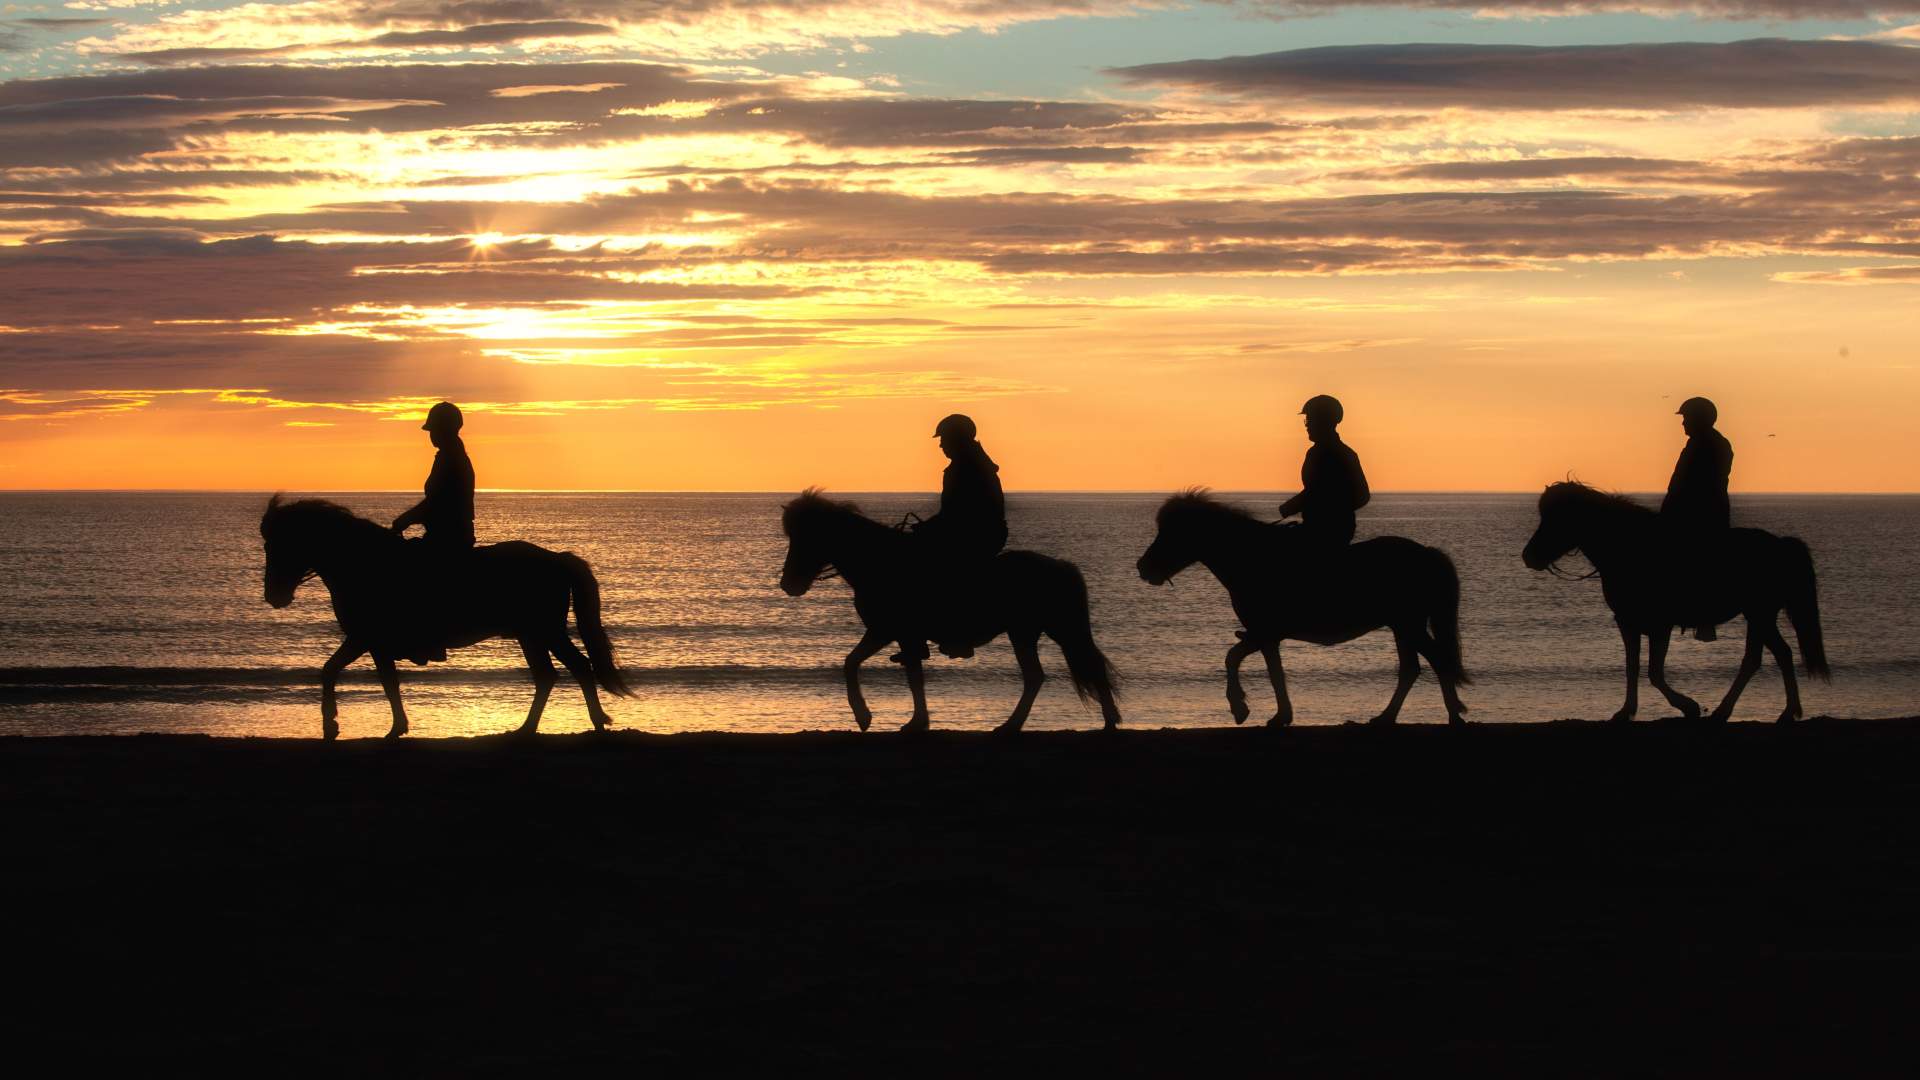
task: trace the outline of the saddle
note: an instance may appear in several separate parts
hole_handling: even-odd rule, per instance
[[[401,653],[417,666],[446,661],[449,632],[465,585],[469,583],[475,554],[486,549],[433,543],[426,539],[409,539],[404,542],[394,587],[413,598],[412,615],[402,635]]]

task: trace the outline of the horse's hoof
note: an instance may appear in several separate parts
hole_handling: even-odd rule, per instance
[[[1020,725],[1016,725],[1009,721],[1001,724],[992,729],[992,734],[997,736],[1006,737],[1010,737],[1019,734],[1022,729]]]
[[[328,721],[323,723],[323,740],[330,741],[337,739],[339,732],[339,727],[336,722]]]
[[[868,731],[872,722],[873,714],[869,711],[856,712],[854,717],[858,728],[862,733]]]
[[[1702,713],[1700,705],[1690,699],[1685,699],[1676,705],[1684,719],[1692,720],[1698,719]]]
[[[403,727],[390,728],[384,737],[387,740],[395,740],[407,734],[407,729]]]
[[[1468,722],[1463,715],[1457,713],[1448,715],[1448,727],[1459,728],[1468,726]]]
[[[1632,722],[1635,714],[1632,710],[1623,709],[1618,711],[1609,718],[1609,723],[1616,724],[1627,724]]]
[[[1724,724],[1730,721],[1731,709],[1716,709],[1707,719],[1709,723],[1716,724]]]
[[[1243,702],[1230,702],[1230,712],[1236,725],[1243,724],[1250,716],[1250,708]]]
[[[1786,709],[1776,719],[1776,724],[1787,725],[1795,723],[1800,719],[1799,715],[1790,709]]]
[[[923,718],[916,718],[901,727],[900,733],[904,735],[924,735],[930,731],[930,720]]]
[[[1396,725],[1397,721],[1397,715],[1383,713],[1373,718],[1368,722],[1369,726],[1378,727],[1391,727]]]
[[[1265,725],[1269,728],[1283,728],[1291,726],[1293,722],[1293,718],[1291,713],[1286,713],[1282,714],[1277,714],[1269,719]]]

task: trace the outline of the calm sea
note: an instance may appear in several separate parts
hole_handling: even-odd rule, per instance
[[[322,584],[310,582],[287,611],[263,604],[258,521],[265,495],[230,494],[0,493],[0,734],[181,732],[307,737],[318,734],[317,668],[339,640]],[[609,703],[619,726],[655,732],[849,730],[838,663],[860,632],[845,585],[828,581],[798,600],[779,592],[781,494],[481,494],[477,513],[481,543],[518,537],[586,556],[601,579],[608,622],[638,695]],[[1569,582],[1525,570],[1518,555],[1534,524],[1533,496],[1499,494],[1381,494],[1362,515],[1361,535],[1396,533],[1447,549],[1463,574],[1466,661],[1479,681],[1465,692],[1473,720],[1524,722],[1608,716],[1621,701],[1620,649],[1596,582]],[[1012,543],[1078,561],[1092,588],[1096,636],[1123,675],[1127,721],[1137,727],[1226,725],[1222,659],[1236,627],[1222,589],[1199,567],[1156,590],[1137,579],[1132,564],[1150,541],[1158,494],[1012,494]],[[1864,717],[1915,715],[1920,697],[1920,496],[1738,496],[1735,521],[1803,537],[1815,552],[1834,683],[1805,688],[1809,714]],[[416,734],[447,736],[502,732],[520,721],[531,691],[515,644],[491,641],[426,669],[403,667],[403,686]],[[1394,681],[1390,636],[1380,632],[1341,647],[1286,646],[1298,723],[1335,724],[1373,716]],[[1019,693],[1011,652],[1001,640],[965,663],[935,658],[928,684],[936,727],[984,728],[1000,721]],[[1712,706],[1737,666],[1743,632],[1734,625],[1713,645],[1677,640],[1670,662],[1674,684]],[[342,682],[343,735],[379,735],[388,716],[365,660]],[[1051,645],[1042,646],[1054,680],[1033,713],[1035,728],[1099,726],[1072,695]],[[867,666],[865,684],[881,728],[905,719],[911,707],[901,674],[881,656]],[[1784,698],[1770,661],[1740,703],[1739,718],[1772,718]],[[580,697],[563,681],[542,728],[570,732],[588,727]],[[850,495],[883,520],[935,507],[933,495]],[[408,495],[343,493],[329,496],[383,522],[405,507]],[[1436,684],[1428,675],[1414,688],[1403,722],[1443,720]],[[1271,709],[1257,657],[1247,668],[1257,723]],[[1232,498],[1267,512],[1280,496],[1242,493]],[[1667,713],[1643,687],[1643,718]]]

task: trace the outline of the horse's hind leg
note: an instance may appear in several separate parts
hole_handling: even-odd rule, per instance
[[[1777,621],[1773,621],[1766,643],[1783,677],[1786,699],[1785,707],[1777,719],[1777,723],[1790,723],[1801,718],[1803,713],[1791,650],[1778,628]]]
[[[1746,647],[1736,676],[1726,695],[1710,717],[1717,722],[1725,722],[1731,717],[1738,699],[1748,683],[1757,672],[1762,662],[1762,654],[1768,629],[1761,626],[1762,620],[1749,616],[1748,621]],[[1777,633],[1777,628],[1771,632]]]
[[[1293,711],[1286,684],[1286,679],[1278,640],[1264,643],[1260,646],[1276,701],[1276,711],[1266,724],[1268,728],[1277,728],[1289,726],[1293,723]]]
[[[1457,678],[1435,658],[1438,644],[1430,635],[1422,632],[1416,642],[1416,649],[1427,661],[1429,666],[1435,673],[1440,684],[1449,724],[1457,726],[1466,724],[1465,714],[1468,710],[1458,693]]]
[[[547,647],[530,639],[522,638],[519,643],[535,684],[535,693],[527,718],[517,730],[517,734],[532,734],[536,732],[538,723],[553,688],[558,678]]]
[[[374,659],[378,676],[390,705],[392,716],[392,725],[384,738],[393,739],[406,734],[409,728],[401,697],[397,670],[394,658],[376,653]]]
[[[926,699],[924,666],[921,657],[925,655],[925,641],[921,640],[912,642],[901,641],[903,664],[914,705],[913,717],[901,729],[902,734],[922,734],[930,731],[930,717]]]
[[[1419,657],[1412,635],[1395,627],[1393,631],[1399,658],[1396,688],[1385,710],[1369,722],[1375,725],[1387,726],[1395,723],[1407,695],[1420,674]]]
[[[1022,694],[1013,711],[1006,721],[994,730],[1000,734],[1013,734],[1021,730],[1046,678],[1037,647],[1038,633],[1023,632],[1008,635],[1022,674]]]
[[[338,734],[337,680],[341,671],[354,662],[367,651],[365,646],[349,636],[323,665],[321,687],[321,707],[323,723],[323,739],[334,740]]]
[[[563,631],[552,640],[549,646],[551,652],[560,659],[581,686],[590,718],[596,731],[603,731],[613,723],[602,706],[590,662]]]
[[[1697,701],[1674,690],[1667,681],[1664,666],[1670,641],[1671,627],[1659,627],[1648,630],[1648,680],[1686,719],[1697,719],[1701,714],[1701,708]]]

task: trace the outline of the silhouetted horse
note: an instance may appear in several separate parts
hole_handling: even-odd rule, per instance
[[[899,642],[915,709],[903,732],[924,732],[929,726],[922,661],[931,616],[913,608],[926,593],[917,580],[927,565],[912,536],[863,516],[855,505],[830,499],[810,488],[784,507],[782,522],[789,544],[780,585],[789,596],[803,596],[816,581],[835,572],[848,582],[867,631],[844,660],[848,700],[860,730],[867,730],[873,718],[859,687],[859,666],[889,643]],[[973,630],[965,644],[979,646],[1005,633],[1013,647],[1023,678],[1023,692],[1011,715],[996,731],[1012,734],[1023,726],[1045,678],[1036,646],[1043,632],[1061,648],[1077,695],[1098,700],[1107,730],[1120,724],[1113,669],[1092,638],[1088,592],[1076,565],[1029,551],[1010,550],[989,559],[974,590]]]
[[[1401,537],[1379,537],[1330,552],[1313,544],[1300,527],[1264,523],[1241,509],[1216,500],[1205,489],[1192,489],[1168,498],[1157,513],[1158,536],[1138,562],[1139,575],[1150,584],[1161,585],[1196,561],[1206,566],[1227,590],[1245,631],[1226,657],[1228,703],[1237,724],[1250,715],[1238,671],[1243,658],[1257,651],[1264,655],[1278,705],[1268,727],[1288,726],[1293,716],[1280,654],[1280,642],[1289,639],[1329,645],[1347,642],[1382,627],[1392,630],[1399,656],[1398,682],[1387,708],[1371,722],[1392,725],[1420,671],[1418,657],[1424,656],[1439,679],[1450,724],[1463,724],[1466,710],[1456,686],[1470,682],[1462,664],[1458,628],[1459,581],[1446,553]]]
[[[1819,613],[1813,557],[1803,541],[1749,528],[1729,529],[1705,555],[1688,552],[1654,510],[1570,480],[1547,486],[1539,502],[1540,524],[1522,553],[1527,567],[1543,571],[1574,550],[1582,551],[1601,577],[1604,596],[1618,623],[1626,655],[1626,700],[1612,720],[1629,722],[1637,711],[1640,636],[1648,638],[1648,680],[1687,718],[1700,716],[1700,704],[1670,688],[1663,668],[1672,628],[1714,625],[1744,615],[1748,629],[1746,648],[1737,676],[1711,718],[1723,722],[1761,663],[1761,648],[1771,651],[1783,675],[1787,702],[1778,722],[1795,721],[1803,714],[1790,650],[1776,623],[1784,609],[1794,625],[1809,677],[1830,680]]]
[[[557,677],[548,653],[558,656],[579,681],[596,731],[612,723],[599,702],[596,683],[617,695],[629,694],[600,618],[598,583],[585,560],[518,541],[473,549],[449,580],[439,582],[417,547],[389,529],[324,500],[283,501],[275,495],[259,524],[266,551],[265,598],[274,608],[288,607],[299,584],[316,575],[327,585],[344,640],[322,670],[323,737],[338,736],[336,689],[338,673],[364,654],[371,653],[393,715],[389,739],[406,733],[408,726],[399,691],[396,661],[501,636],[518,639],[535,683],[535,698],[520,733],[533,733]],[[571,600],[588,656],[582,656],[567,634],[567,612]]]

